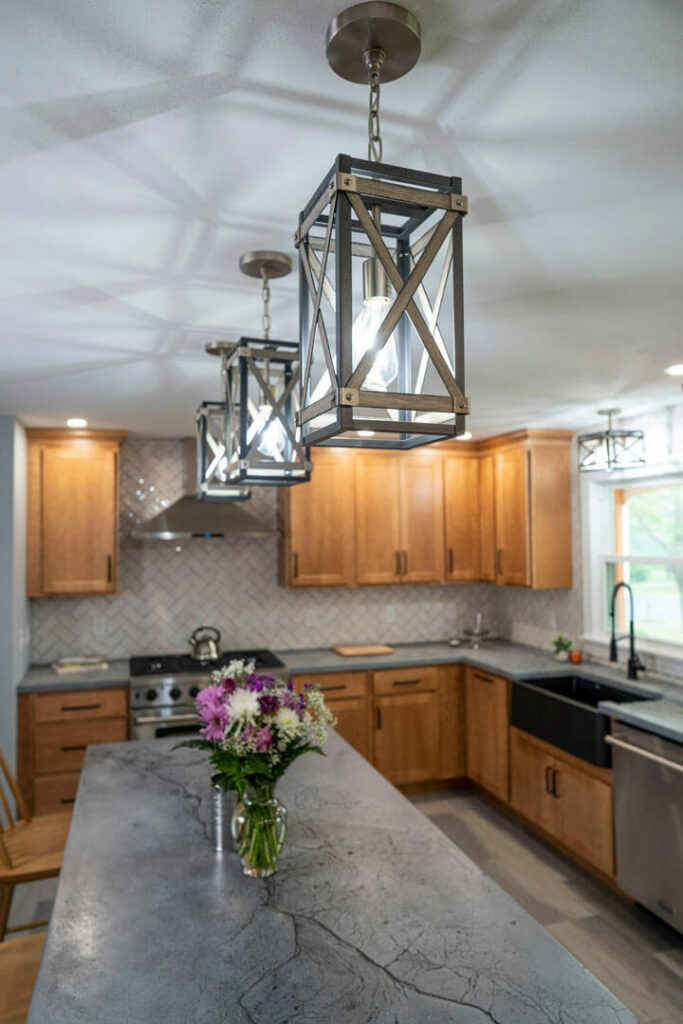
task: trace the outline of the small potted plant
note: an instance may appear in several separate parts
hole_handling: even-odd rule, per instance
[[[556,660],[561,661],[567,661],[569,658],[569,652],[572,646],[572,641],[560,633],[552,643]]]

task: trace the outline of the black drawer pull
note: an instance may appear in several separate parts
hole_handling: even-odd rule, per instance
[[[545,769],[545,786],[546,792],[552,795],[552,781],[551,783],[553,769],[551,765],[547,765]]]
[[[326,692],[334,691],[339,690],[346,690],[347,687],[346,684],[342,684],[330,686],[326,686],[321,683],[321,689]]]
[[[98,709],[102,706],[99,702],[94,704],[89,704],[69,706],[61,706],[61,711],[65,712],[72,711],[76,711],[93,710]]]
[[[381,708],[377,706],[376,712],[377,728],[378,732],[382,727],[382,721]]]
[[[421,678],[411,678],[413,679],[401,680],[392,680],[394,686],[409,685],[417,685],[421,682]]]
[[[553,769],[552,778],[552,795],[557,798],[561,798],[561,794],[558,790],[558,781],[560,773],[558,769]]]
[[[86,745],[85,744],[81,745],[77,745],[63,746],[61,748],[61,752],[81,751],[86,749]]]
[[[495,681],[493,677],[486,676],[481,674],[477,672],[473,672],[472,674],[474,678],[487,683],[492,683]]]
[[[75,798],[71,798],[67,799],[65,798],[61,798],[60,801],[61,804],[66,805],[74,804],[75,802]]]

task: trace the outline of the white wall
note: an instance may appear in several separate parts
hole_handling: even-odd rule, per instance
[[[26,597],[26,439],[23,427],[12,417],[0,416],[0,745],[11,766],[16,766],[16,685],[26,670],[29,660],[28,603]]]

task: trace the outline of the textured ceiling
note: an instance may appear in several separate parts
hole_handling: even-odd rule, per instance
[[[202,350],[208,340],[253,333],[261,321],[258,288],[237,271],[238,256],[245,249],[269,247],[290,251],[298,212],[339,152],[365,154],[366,91],[333,76],[324,57],[324,32],[340,0],[59,0],[7,0],[0,43],[0,204],[3,226],[0,250],[0,413],[17,414],[28,424],[60,425],[68,415],[84,415],[92,424],[161,435],[191,433],[197,402],[218,396],[218,366]],[[628,411],[681,400],[680,382],[662,375],[664,365],[683,361],[683,4],[676,0],[411,0],[423,26],[424,50],[416,70],[381,93],[386,160],[462,177],[471,211],[465,222],[467,360],[472,429],[477,435],[523,426],[577,426],[596,419],[594,409],[607,402]],[[273,328],[278,336],[296,336],[297,283],[294,275],[273,285]]]

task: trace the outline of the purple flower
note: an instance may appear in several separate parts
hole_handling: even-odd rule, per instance
[[[256,733],[254,737],[256,745],[256,749],[259,751],[266,751],[273,745],[273,736],[271,730],[267,725],[256,731]]]
[[[234,679],[230,678],[225,678],[221,681],[220,686],[224,694],[228,695],[232,694],[235,690],[237,685]]]
[[[200,733],[207,739],[217,741],[223,739],[227,722],[227,716],[223,713],[214,714],[207,720],[205,725],[200,729]]]
[[[257,674],[252,674],[247,677],[247,684],[250,691],[257,692],[261,692],[263,689],[263,681]]]
[[[200,690],[195,699],[195,703],[198,709],[208,705],[222,705],[223,690],[220,684],[212,684]]]
[[[255,726],[251,725],[247,725],[243,730],[242,737],[244,742],[249,743],[253,741],[257,735],[257,731]]]
[[[275,714],[279,709],[280,704],[279,699],[275,694],[265,694],[259,697],[259,705],[261,713],[265,715]]]

